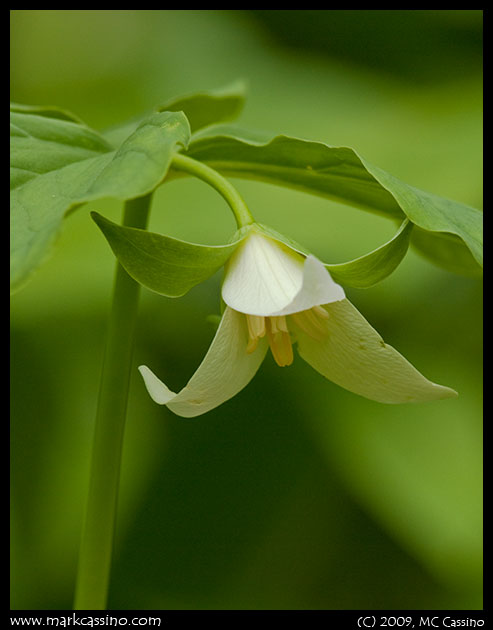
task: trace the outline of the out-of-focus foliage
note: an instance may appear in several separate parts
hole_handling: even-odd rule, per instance
[[[345,62],[349,61],[362,67],[388,74],[392,78],[399,80],[434,83],[441,81],[467,77],[470,72],[476,72],[482,61],[482,11],[473,10],[357,10],[318,11],[314,10],[253,10],[256,17],[282,42],[294,48],[313,51]]]
[[[460,398],[415,406],[385,406],[356,397],[321,378],[300,360],[283,370],[267,359],[253,382],[236,398],[198,420],[184,420],[151,403],[134,369],[126,434],[117,544],[109,604],[111,608],[470,608],[481,607],[481,280],[455,276],[411,252],[393,275],[369,290],[348,290],[349,298],[381,333],[428,377],[457,389]],[[415,187],[477,207],[481,206],[481,11],[298,11],[295,22],[291,11],[15,11],[11,12],[11,99],[18,103],[55,105],[77,113],[90,126],[101,130],[176,96],[226,85],[241,75],[251,87],[242,120],[245,126],[353,148],[370,161]],[[88,212],[93,209],[118,222],[122,204],[109,200],[86,205],[65,222],[58,253],[12,301],[12,608],[70,608],[71,604],[114,257]],[[323,199],[257,182],[238,180],[237,185],[258,220],[297,240],[323,260],[336,262],[353,259],[389,240],[396,229],[392,221]],[[220,311],[218,274],[177,300],[143,291],[134,363],[153,364],[170,387],[181,388],[202,358],[215,331],[206,318]],[[235,224],[223,201],[202,183],[188,178],[171,182],[156,191],[150,229],[192,242],[215,244],[227,242]]]

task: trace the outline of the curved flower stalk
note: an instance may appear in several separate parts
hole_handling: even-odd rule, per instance
[[[146,366],[138,367],[149,393],[156,403],[165,405],[176,414],[185,417],[194,417],[207,412],[231,398],[248,384],[259,368],[269,348],[277,364],[282,367],[290,365],[294,361],[293,344],[297,345],[299,355],[316,370],[331,381],[357,394],[382,403],[420,402],[457,396],[454,390],[429,381],[392,347],[386,344],[375,330],[346,298],[343,288],[334,282],[325,266],[313,255],[304,255],[292,247],[269,236],[255,226],[251,228],[227,261],[222,289],[222,299],[226,305],[216,334],[204,359],[186,386],[175,394]]]

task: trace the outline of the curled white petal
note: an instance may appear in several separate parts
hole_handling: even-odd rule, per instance
[[[228,262],[222,289],[222,296],[226,304],[235,310],[252,315],[267,316],[284,315],[311,308],[313,306],[344,299],[344,289],[335,283],[322,263],[312,256],[306,258],[283,243],[257,233],[251,233],[237,249]]]
[[[310,309],[315,306],[331,303],[345,299],[345,294],[343,288],[334,281],[325,267],[318,259],[310,255],[305,260],[303,271],[302,287],[290,303],[286,305],[283,309],[270,315],[287,315]]]
[[[326,321],[327,333],[323,339],[314,339],[294,324],[300,356],[325,377],[348,390],[365,397],[383,403],[421,402],[458,396],[454,390],[429,381],[398,352],[384,342],[380,336],[348,300],[341,300],[324,306],[329,315]]]
[[[233,397],[248,384],[258,370],[267,350],[267,342],[262,338],[254,352],[247,353],[248,333],[245,316],[227,307],[224,313],[215,336],[204,359],[185,387],[178,394],[172,391],[146,366],[140,366],[139,369],[151,398],[158,404],[165,405],[176,414],[185,417],[194,417],[207,412]]]

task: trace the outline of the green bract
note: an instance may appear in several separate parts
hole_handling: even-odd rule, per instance
[[[92,217],[103,232],[115,255],[129,274],[142,285],[155,292],[170,297],[176,297],[184,294],[195,285],[205,280],[223,266],[244,238],[253,230],[263,233],[303,254],[310,254],[308,250],[263,224],[253,224],[244,228],[236,233],[230,243],[220,246],[207,246],[188,242],[145,230],[121,226],[93,212]],[[407,251],[412,224],[405,220],[397,233],[390,241],[366,255],[346,263],[324,265],[335,280],[350,287],[365,288],[371,286],[388,276],[399,264]]]
[[[392,239],[386,243],[367,254],[351,261],[337,264],[325,264],[326,268],[335,280],[347,286],[358,288],[366,288],[372,286],[385,278],[395,270],[406,254],[413,225],[409,220],[405,219]],[[300,253],[309,254],[308,250],[268,227],[261,225],[261,229],[268,235],[291,246]]]
[[[195,285],[205,280],[223,266],[234,251],[240,241],[222,246],[208,246],[185,242],[181,240],[139,229],[121,226],[93,212],[92,217],[103,232],[115,255],[128,274],[145,287],[167,297],[180,297]]]

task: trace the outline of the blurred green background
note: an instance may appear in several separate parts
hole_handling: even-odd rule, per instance
[[[471,609],[482,607],[481,282],[442,271],[412,251],[393,275],[373,289],[348,291],[348,296],[380,333],[430,379],[457,389],[460,398],[412,406],[384,406],[348,393],[325,380],[300,360],[280,370],[269,355],[253,382],[234,399],[202,417],[185,421],[151,402],[134,368],[130,395],[117,540],[109,602],[112,609]],[[16,10],[11,12],[11,98],[20,103],[63,106],[97,129],[122,121],[179,94],[215,88],[241,77],[249,82],[249,97],[240,121],[243,126],[352,147],[371,162],[418,188],[481,207],[482,139],[481,10],[170,11]],[[114,260],[103,237],[88,215],[92,208],[117,221],[122,207],[115,200],[83,206],[66,221],[57,250],[28,286],[13,297],[11,310],[12,522],[12,609],[70,609],[72,597]],[[396,227],[388,220],[316,197],[256,182],[235,182],[256,217],[308,247],[326,262],[341,262],[366,253],[389,238]],[[143,290],[134,364],[148,364],[172,389],[183,386],[205,354],[214,331],[206,316],[219,312],[219,274],[176,301]],[[221,198],[201,182],[185,179],[166,184],[156,193],[150,229],[201,243],[224,243],[234,230],[234,221]]]

